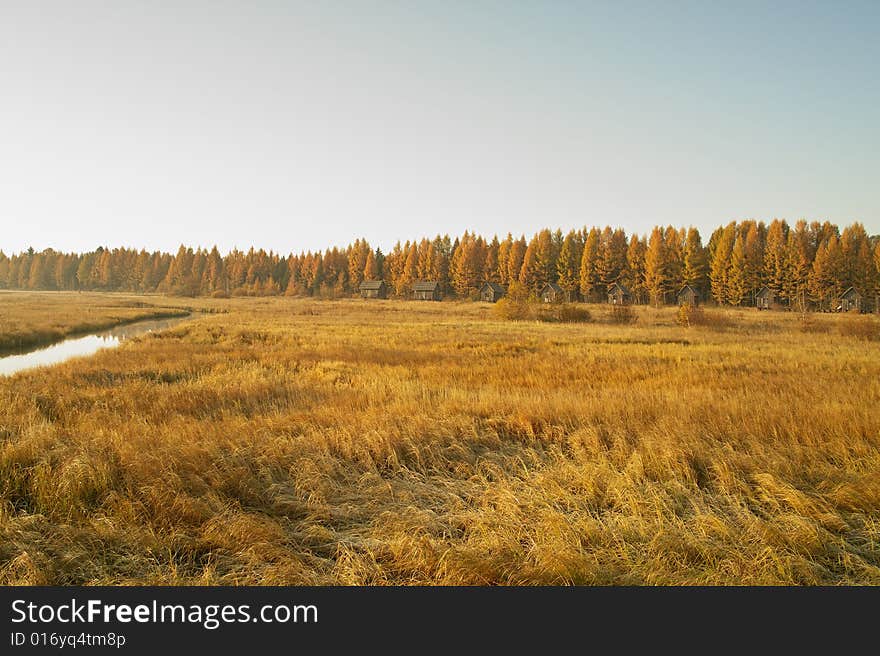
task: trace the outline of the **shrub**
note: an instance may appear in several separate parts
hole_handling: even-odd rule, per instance
[[[531,310],[530,303],[509,297],[504,297],[497,302],[494,306],[494,312],[500,318],[508,320],[522,320],[530,318]]]
[[[497,316],[504,319],[511,320],[522,320],[533,319],[537,317],[539,304],[537,297],[526,287],[518,283],[512,283],[509,287],[506,295],[495,304],[494,310]]]
[[[553,323],[583,323],[590,322],[592,318],[588,309],[574,304],[543,303],[533,298],[521,299],[506,297],[500,300],[495,304],[494,311],[498,317],[508,320],[535,320]]]
[[[561,322],[572,323],[583,323],[590,322],[592,319],[590,312],[587,308],[576,304],[564,304],[558,308],[559,315],[559,319]]]

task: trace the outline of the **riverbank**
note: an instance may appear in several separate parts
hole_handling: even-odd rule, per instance
[[[0,355],[9,355],[40,346],[47,346],[65,339],[149,319],[161,319],[188,316],[190,308],[153,305],[146,301],[135,297],[113,296],[104,294],[3,292],[0,296]]]

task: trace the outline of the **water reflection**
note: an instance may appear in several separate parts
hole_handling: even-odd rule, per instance
[[[88,335],[70,338],[47,347],[38,347],[29,352],[0,357],[0,375],[10,375],[26,369],[57,364],[71,358],[91,355],[101,349],[116,347],[126,340],[138,335],[168,329],[190,318],[189,314],[188,316],[165,319],[151,319],[114,327],[110,329]]]

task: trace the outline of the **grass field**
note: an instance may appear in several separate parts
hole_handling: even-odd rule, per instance
[[[708,310],[704,326],[678,327],[674,308],[639,308],[634,325],[613,325],[605,307],[591,306],[592,323],[570,324],[503,320],[484,304],[327,301],[264,298],[186,302],[228,312],[206,315],[87,358],[0,379],[0,583],[18,584],[880,584],[880,346],[877,317],[811,316],[806,323],[793,313]],[[184,302],[162,297],[0,295],[3,317],[14,316],[13,334],[79,326],[85,308],[105,319],[151,310],[117,305],[136,301],[170,307]]]
[[[155,304],[146,302],[140,297],[93,293],[45,293],[0,291],[0,352],[54,342],[72,335],[100,330],[120,324],[151,318],[162,318],[182,315],[186,312],[178,307],[159,307]],[[181,306],[179,298],[174,305]]]

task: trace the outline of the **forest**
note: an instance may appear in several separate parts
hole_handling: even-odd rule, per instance
[[[363,280],[385,279],[393,295],[405,296],[414,280],[439,280],[445,293],[462,299],[473,298],[485,280],[537,290],[550,281],[558,284],[573,300],[602,301],[607,287],[617,281],[629,287],[636,302],[660,305],[672,301],[676,291],[687,283],[720,305],[745,306],[753,304],[755,293],[766,285],[782,305],[829,311],[842,292],[851,286],[870,299],[880,292],[880,235],[869,235],[862,224],[855,222],[841,230],[834,223],[798,221],[792,226],[780,219],[768,223],[751,220],[732,222],[713,231],[705,245],[697,228],[654,227],[650,234],[628,236],[623,228],[584,228],[563,234],[561,230],[540,229],[529,241],[523,236],[490,239],[468,232],[452,240],[448,235],[396,243],[388,254],[359,238],[345,248],[285,255],[261,249],[234,250],[222,256],[216,246],[210,250],[180,246],[176,254],[124,248],[100,248],[86,253],[64,253],[49,249],[38,252],[32,249],[9,256],[0,251],[0,289],[109,291],[219,297],[284,295],[336,298],[354,294]]]

